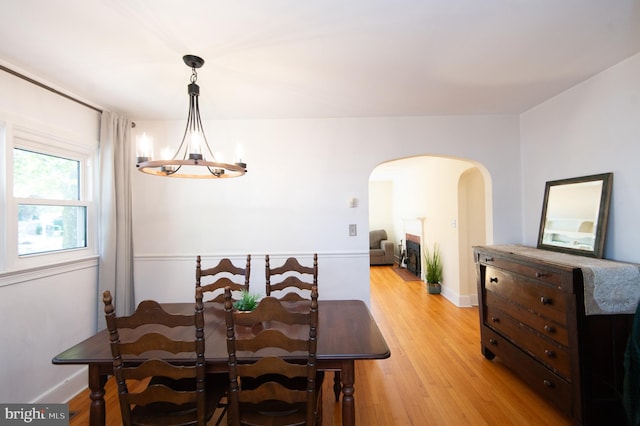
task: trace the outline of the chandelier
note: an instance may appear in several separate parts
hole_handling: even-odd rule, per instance
[[[159,176],[186,178],[229,178],[242,176],[247,172],[247,166],[240,157],[236,163],[227,163],[216,157],[210,147],[207,140],[202,127],[198,100],[200,89],[197,83],[197,69],[203,66],[204,60],[198,56],[190,55],[184,55],[183,60],[193,71],[188,85],[189,103],[189,111],[185,131],[179,147],[173,156],[165,151],[160,160],[151,159],[152,146],[144,134],[138,142],[138,151],[136,165],[141,172]]]

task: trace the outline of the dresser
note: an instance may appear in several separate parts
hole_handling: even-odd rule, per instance
[[[488,360],[500,360],[532,388],[572,419],[574,424],[601,425],[625,425],[625,419],[621,396],[624,371],[623,358],[637,303],[633,299],[640,295],[640,273],[635,265],[557,253],[522,246],[506,245],[474,247],[477,275],[482,353]],[[618,286],[609,277],[624,277],[626,281],[621,284],[627,291],[626,295],[602,286]],[[609,302],[607,294],[615,294],[615,300]],[[597,265],[595,272],[591,267],[592,263]],[[616,272],[619,266],[624,273]]]

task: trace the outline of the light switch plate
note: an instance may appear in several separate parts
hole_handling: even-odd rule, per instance
[[[357,225],[355,224],[350,224],[349,227],[349,236],[357,236]]]

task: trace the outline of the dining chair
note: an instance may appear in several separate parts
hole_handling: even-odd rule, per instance
[[[201,266],[201,258],[198,254],[196,265],[196,287],[201,287],[204,294],[212,293],[211,297],[206,301],[214,301],[222,303],[224,298],[224,289],[229,286],[234,292],[249,291],[251,255],[247,255],[245,268],[242,268],[234,265],[230,259],[226,258],[221,259],[216,266],[204,269]],[[209,282],[203,283],[203,277],[212,277]]]
[[[204,355],[205,349],[202,292],[199,288],[196,292],[195,312],[191,314],[168,314],[157,301],[148,300],[141,302],[131,316],[116,316],[110,291],[103,292],[104,309],[113,359],[113,368],[118,391],[123,425],[193,425],[204,426],[213,416],[220,400],[228,387],[228,380],[206,381]],[[135,392],[128,390],[133,382],[146,380],[149,384],[141,391]],[[181,341],[188,329],[193,338]],[[147,353],[142,362],[136,362],[134,358]]]
[[[302,304],[300,309],[285,308],[280,300],[269,296],[263,298],[254,311],[245,312],[234,310],[230,289],[225,289],[225,319],[227,338],[229,377],[229,409],[227,413],[228,423],[233,426],[244,425],[306,425],[321,424],[322,410],[322,391],[323,373],[318,371],[316,361],[318,324],[317,287],[311,289],[311,305]]]
[[[296,301],[310,298],[303,296],[310,293],[313,286],[318,286],[318,267],[317,254],[313,254],[313,266],[302,266],[296,257],[291,257],[287,258],[284,264],[278,267],[271,268],[269,255],[265,255],[266,293],[267,296],[276,296],[283,300]],[[275,283],[272,278],[277,276]]]
[[[314,286],[318,286],[318,267],[317,252],[313,256],[313,266],[302,266],[296,257],[288,257],[284,264],[278,267],[271,268],[269,255],[265,255],[266,287],[266,296],[277,296],[284,301],[295,301],[308,300],[310,297],[310,289]],[[334,388],[335,401],[339,403],[339,400],[342,388],[341,383],[341,372],[337,370],[334,374]],[[272,282],[273,276],[278,276],[276,283]]]

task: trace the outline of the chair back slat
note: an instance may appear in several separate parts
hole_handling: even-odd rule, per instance
[[[256,352],[263,348],[277,348],[288,352],[303,351],[308,351],[308,340],[293,339],[289,337],[281,331],[270,329],[260,333],[255,337],[248,339],[238,339],[236,342],[236,349],[239,351],[249,351]]]
[[[160,384],[155,384],[147,387],[141,392],[129,394],[128,401],[130,404],[143,406],[162,401],[169,401],[174,404],[179,405],[192,403],[193,404],[197,403],[198,396],[196,391],[177,391],[167,386]]]
[[[277,371],[281,375],[285,377],[292,378],[306,376],[307,372],[307,364],[300,364],[284,361],[283,359],[276,357],[267,357],[258,359],[255,363],[249,364],[239,364],[236,366],[239,377],[257,377]]]
[[[177,354],[183,352],[195,352],[196,348],[196,341],[178,341],[166,336],[166,335],[154,332],[142,335],[139,339],[128,343],[119,343],[118,348],[120,354],[128,354],[139,355],[146,352],[154,350],[160,350],[174,354]]]
[[[302,392],[288,388],[277,382],[266,382],[256,389],[248,390],[239,393],[238,398],[240,403],[244,403],[259,404],[266,400],[277,400],[289,404],[302,403],[306,403],[307,399],[306,392]]]
[[[179,364],[175,365],[163,360],[154,358],[146,361],[134,367],[123,367],[123,370],[126,370],[126,377],[129,379],[142,380],[148,377],[159,376],[170,378],[174,380],[178,380],[197,376],[195,364],[192,366]]]

